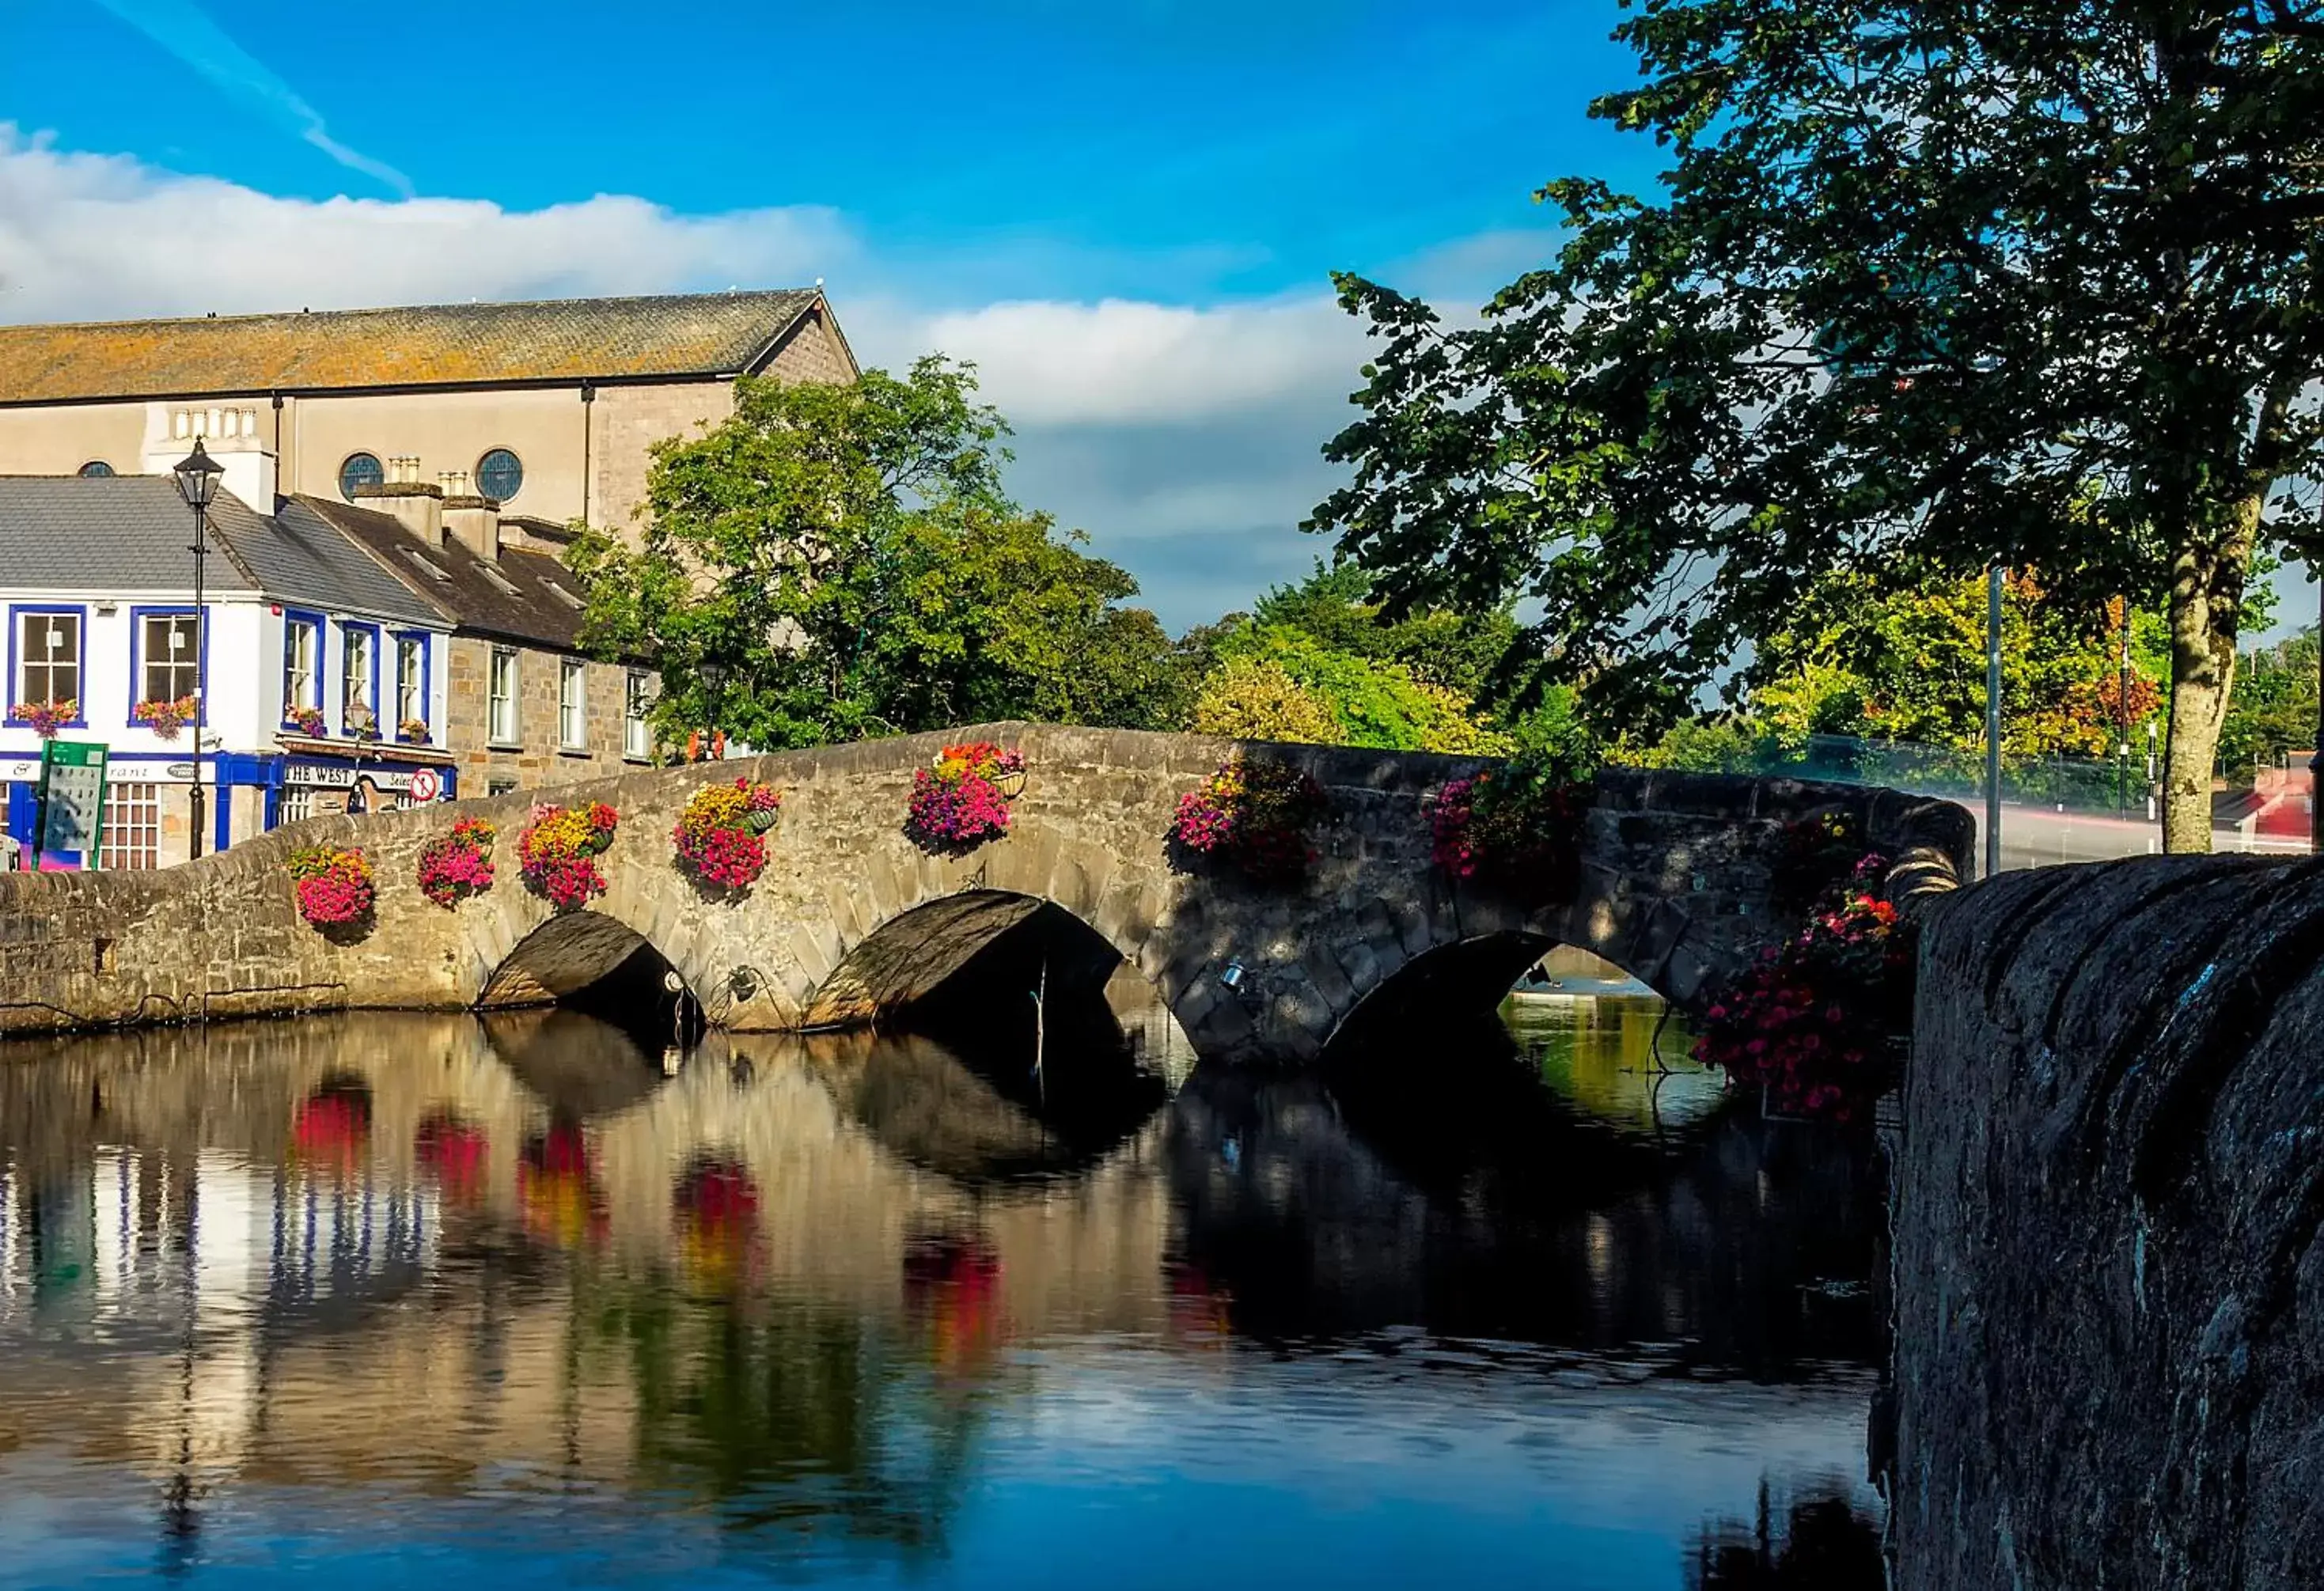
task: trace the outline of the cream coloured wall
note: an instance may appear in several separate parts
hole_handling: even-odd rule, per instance
[[[0,474],[72,474],[90,460],[104,460],[121,474],[140,474],[146,433],[146,405],[135,401],[20,409],[0,408]]]

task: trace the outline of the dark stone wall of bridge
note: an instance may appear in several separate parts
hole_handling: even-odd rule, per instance
[[[1333,810],[1314,836],[1321,856],[1305,887],[1282,892],[1175,865],[1166,841],[1176,806],[1234,747],[1213,738],[1003,723],[563,786],[558,800],[604,799],[620,810],[620,831],[601,863],[611,887],[589,910],[558,916],[521,886],[513,852],[531,795],[309,823],[162,873],[0,876],[0,1032],[341,1008],[528,1005],[575,993],[648,944],[678,970],[714,1024],[745,1031],[850,1025],[910,1004],[1046,902],[1075,917],[1157,986],[1200,1053],[1217,1060],[1311,1056],[1424,958],[1430,976],[1501,989],[1538,950],[1560,942],[1595,951],[1691,1007],[1744,961],[1794,925],[1770,909],[1769,870],[1785,822],[1830,807],[1854,813],[1877,844],[1918,854],[1943,875],[1966,867],[1972,824],[1960,808],[1876,789],[1628,770],[1602,775],[1585,825],[1579,889],[1554,906],[1527,906],[1483,879],[1457,884],[1431,864],[1427,800],[1445,780],[1483,766],[1476,760],[1315,746],[1267,748],[1322,781]],[[958,859],[925,856],[900,832],[912,777],[947,740],[989,738],[1022,749],[1030,775],[1008,836]],[[764,876],[739,898],[705,892],[673,867],[669,833],[686,797],[704,782],[749,774],[786,791]],[[283,861],[293,846],[326,840],[364,846],[379,876],[376,922],[361,940],[337,943],[300,921]],[[418,893],[415,861],[424,842],[468,813],[499,824],[498,881],[490,893],[446,912]],[[1238,988],[1220,978],[1231,961],[1245,969]]]
[[[2215,1591],[2317,1585],[2324,1540],[2324,862],[2184,856],[2009,874],[1925,906],[1915,1039],[1895,1191],[1896,1466],[1891,1504],[1901,1591],[2059,1591],[2090,1586]]]

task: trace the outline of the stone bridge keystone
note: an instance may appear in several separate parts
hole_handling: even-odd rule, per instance
[[[1784,823],[1823,810],[1846,810],[1920,888],[1966,876],[1973,824],[1960,807],[1873,788],[1615,768],[1600,775],[1582,838],[1580,884],[1570,901],[1536,908],[1449,878],[1431,863],[1427,798],[1480,759],[1307,746],[1252,748],[1308,769],[1328,791],[1332,811],[1314,836],[1321,857],[1304,887],[1281,892],[1174,867],[1167,839],[1176,804],[1236,748],[1215,738],[1006,723],[622,776],[542,792],[291,825],[218,855],[161,872],[0,875],[0,1034],[329,1009],[536,1006],[577,993],[649,947],[679,973],[714,1025],[757,1031],[860,1024],[927,995],[981,951],[1047,906],[1068,915],[1155,984],[1201,1055],[1220,1061],[1314,1056],[1367,1002],[1425,989],[1494,1000],[1545,947],[1564,943],[1600,954],[1690,1008],[1745,961],[1793,927],[1772,908],[1768,865]],[[1030,775],[1008,836],[957,859],[925,856],[900,832],[912,778],[943,744],[975,737],[1021,749]],[[779,786],[786,797],[763,876],[738,898],[706,893],[674,867],[669,832],[687,796],[703,784],[743,775]],[[533,798],[612,803],[621,827],[601,864],[609,889],[588,909],[558,915],[521,885],[513,851]],[[300,921],[283,862],[293,847],[321,841],[362,845],[378,876],[376,918],[361,938],[336,943]],[[414,878],[420,848],[461,815],[484,815],[500,828],[494,888],[447,912],[420,896]],[[1245,970],[1233,989],[1219,976],[1231,961]]]

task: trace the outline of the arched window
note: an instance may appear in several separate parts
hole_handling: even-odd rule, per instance
[[[77,473],[80,477],[113,477],[116,473],[108,462],[99,459],[95,459],[83,464]]]
[[[503,503],[512,501],[521,489],[524,474],[522,463],[512,450],[497,447],[484,453],[478,460],[475,470],[476,485],[481,493]]]
[[[383,468],[378,457],[367,452],[358,452],[349,455],[342,464],[337,478],[342,497],[354,501],[356,487],[381,484],[384,479]]]

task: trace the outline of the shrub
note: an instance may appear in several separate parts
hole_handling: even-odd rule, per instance
[[[731,783],[705,786],[690,796],[673,831],[673,842],[681,864],[705,882],[730,889],[746,888],[763,870],[767,853],[761,834],[772,825],[779,811],[780,795],[773,786],[739,777]]]
[[[918,770],[903,831],[918,847],[931,853],[957,853],[1007,832],[1012,796],[1003,792],[1021,782],[1024,765],[1019,751],[1004,751],[991,742],[978,741],[946,747],[932,768]]]
[[[1710,1007],[1693,1053],[1699,1061],[1722,1068],[1734,1081],[1761,1085],[1770,1111],[1846,1121],[1858,1117],[1893,1080],[1892,1044],[1908,1026],[1911,1005],[1912,952],[1891,904],[1851,892],[1815,915],[1797,935],[1773,949],[1730,984]]]
[[[319,844],[293,851],[285,866],[294,879],[297,902],[302,918],[316,927],[343,926],[360,923],[369,916],[374,906],[374,875],[364,850]]]
[[[480,818],[466,817],[457,820],[449,832],[430,840],[420,852],[417,877],[422,893],[439,906],[450,910],[460,900],[490,889],[495,878],[491,855],[497,832],[493,824]]]
[[[579,907],[605,891],[606,884],[594,860],[611,845],[619,819],[614,808],[598,801],[575,806],[538,804],[532,807],[530,821],[520,836],[520,865],[527,885],[561,911]]]
[[[1287,885],[1303,879],[1314,854],[1306,839],[1306,831],[1328,811],[1328,798],[1311,775],[1276,760],[1239,756],[1228,759],[1200,788],[1181,797],[1169,838],[1185,851],[1227,861],[1256,882]]]

